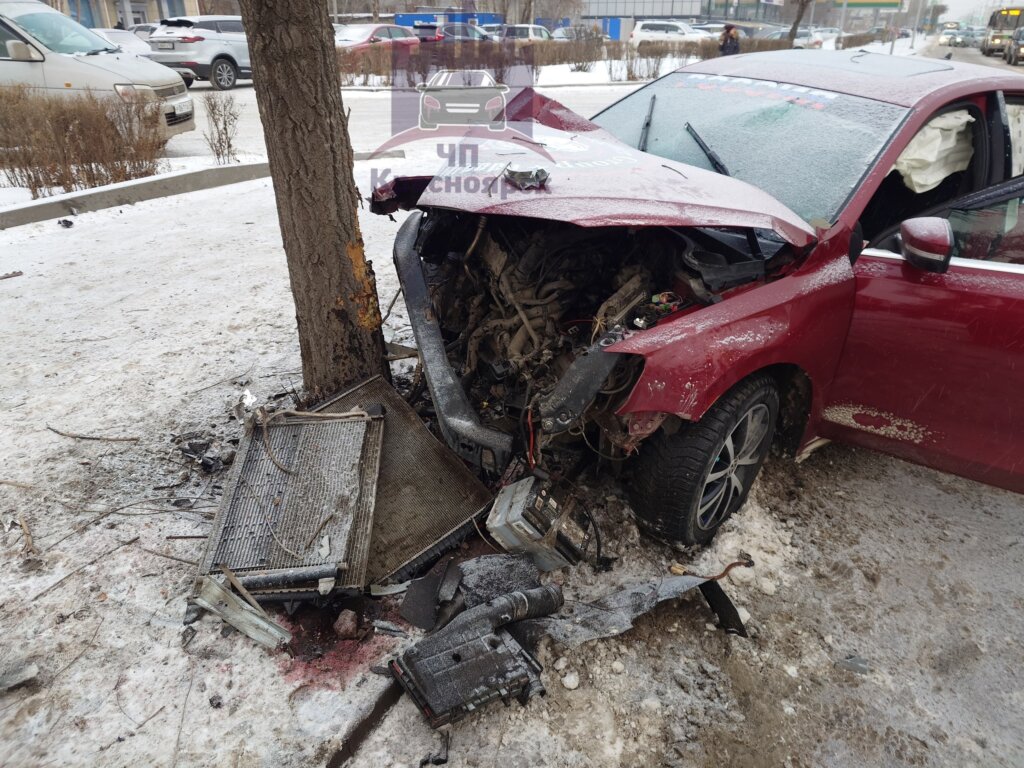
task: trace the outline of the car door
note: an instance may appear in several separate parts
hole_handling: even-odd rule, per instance
[[[45,75],[46,63],[41,55],[38,61],[17,61],[12,59],[7,44],[8,42],[25,43],[24,39],[5,24],[0,21],[0,89],[4,86],[19,86],[24,85],[37,88],[43,88],[47,87]]]
[[[250,55],[246,35],[241,21],[228,20],[217,22],[218,30],[226,44],[232,53],[243,75],[251,72]]]
[[[855,265],[856,295],[851,324],[836,377],[826,399],[821,435],[897,455],[912,461],[1024,493],[1024,409],[1020,408],[1024,381],[1024,177],[1019,177],[956,201],[939,214],[950,222],[954,240],[953,255],[944,274],[915,268],[900,254],[881,248],[866,250]]]

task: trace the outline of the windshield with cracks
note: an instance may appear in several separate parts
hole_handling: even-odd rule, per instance
[[[678,71],[634,93],[598,114],[593,121],[630,146],[637,146],[644,137],[648,153],[721,172],[684,126],[692,121],[700,136],[719,158],[727,159],[729,175],[764,189],[810,223],[832,223],[846,200],[907,114],[906,108],[858,97],[768,81]],[[658,100],[645,135],[644,123],[653,96]]]

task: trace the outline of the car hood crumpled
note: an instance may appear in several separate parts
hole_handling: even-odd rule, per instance
[[[526,89],[510,101],[506,113],[508,131],[499,139],[468,137],[462,141],[477,144],[476,152],[459,152],[459,158],[472,158],[472,162],[447,164],[436,175],[399,177],[373,191],[373,210],[384,214],[399,207],[444,208],[477,214],[518,216],[569,222],[582,226],[689,226],[754,228],[773,231],[797,248],[807,247],[815,242],[814,229],[786,206],[758,188],[729,177],[642,152],[624,144],[609,133],[553,101]],[[504,169],[530,170],[539,168],[547,172],[548,179],[540,189],[520,189],[503,176]]]

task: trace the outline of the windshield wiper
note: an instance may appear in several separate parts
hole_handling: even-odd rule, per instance
[[[685,125],[685,129],[698,145],[716,172],[727,176],[731,175],[727,167],[721,159],[700,136],[688,121]]]
[[[104,47],[106,48],[95,49],[85,52],[85,55],[91,56],[109,52],[110,53],[116,53],[121,52],[121,47]]]
[[[639,151],[646,151],[654,107],[656,99],[656,95],[652,93],[650,100],[645,120],[642,126],[638,147]]]

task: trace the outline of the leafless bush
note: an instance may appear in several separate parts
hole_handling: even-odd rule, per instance
[[[626,79],[625,72],[625,58],[629,49],[629,44],[619,41],[613,41],[605,44],[604,49],[605,61],[608,73],[609,80],[612,82],[620,82]]]
[[[845,35],[836,39],[836,49],[845,49],[856,48],[876,41],[881,36],[871,33],[861,33],[863,34]]]
[[[593,38],[573,40],[563,46],[567,49],[570,70],[574,72],[592,72],[595,62],[603,58],[603,41],[599,36]]]
[[[0,117],[0,170],[7,185],[29,188],[33,199],[59,192],[69,192],[154,175],[159,169],[165,140],[162,134],[162,110],[158,102],[133,99],[128,101],[89,93],[73,97],[43,95],[26,88],[11,88],[5,92]]]
[[[211,91],[204,94],[203,101],[207,118],[208,132],[204,132],[204,138],[217,163],[223,165],[238,160],[234,144],[240,112],[233,94]]]
[[[662,66],[666,58],[673,52],[670,44],[664,43],[650,43],[644,45],[638,52],[635,65],[636,79],[649,80],[659,77]]]
[[[790,40],[770,40],[745,37],[740,39],[740,53],[749,53],[791,49]],[[720,55],[718,38],[708,40],[703,40],[695,49],[693,54],[702,59],[714,58]]]

